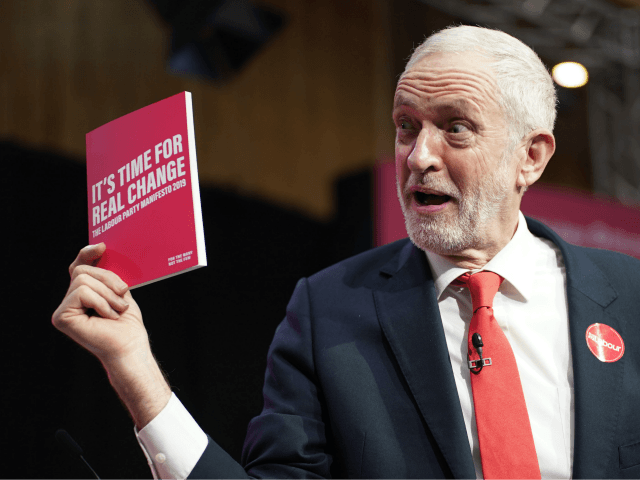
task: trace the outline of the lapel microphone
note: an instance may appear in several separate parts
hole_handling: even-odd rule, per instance
[[[472,343],[481,359],[482,359],[483,346],[484,346],[481,335],[478,333],[474,333],[472,336]]]
[[[84,463],[92,472],[96,479],[100,480],[100,478],[86,460],[82,449],[74,439],[70,436],[66,430],[62,429],[58,429],[55,433],[55,437],[58,442],[66,448],[69,453],[73,456],[79,456]]]
[[[471,373],[477,374],[481,371],[484,365],[483,352],[483,346],[484,346],[481,335],[477,332],[472,335],[472,344],[476,350],[480,358],[477,364],[478,365],[477,370],[471,369]]]

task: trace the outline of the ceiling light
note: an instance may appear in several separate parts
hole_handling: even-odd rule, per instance
[[[573,62],[563,62],[554,66],[552,70],[552,76],[555,82],[559,85],[566,88],[575,88],[580,87],[586,84],[588,80],[588,73],[586,68],[579,63]]]

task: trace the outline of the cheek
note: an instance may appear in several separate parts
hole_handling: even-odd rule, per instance
[[[395,166],[396,176],[399,181],[401,185],[404,185],[409,175],[409,169],[407,164],[407,160],[408,154],[404,152],[405,147],[400,147],[396,146],[395,157]]]
[[[452,179],[460,186],[464,186],[475,183],[482,175],[483,171],[482,165],[483,163],[476,152],[470,151],[463,152],[453,152],[449,157],[449,161],[447,164],[447,169]]]

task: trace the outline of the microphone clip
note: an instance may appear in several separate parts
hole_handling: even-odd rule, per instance
[[[483,345],[482,337],[477,333],[472,334],[472,344],[476,350],[480,360],[470,360],[469,352],[467,355],[468,359],[468,367],[473,374],[479,374],[482,370],[484,366],[490,366],[492,363],[491,358],[483,358]]]

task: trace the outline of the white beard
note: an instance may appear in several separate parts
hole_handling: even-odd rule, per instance
[[[482,228],[499,213],[504,200],[511,188],[508,158],[503,158],[499,168],[493,175],[485,177],[473,190],[462,192],[451,182],[436,180],[430,175],[411,174],[403,191],[397,177],[397,185],[398,194],[405,219],[406,228],[411,241],[422,250],[427,250],[440,255],[454,255],[471,248],[479,248],[483,245]],[[451,196],[450,202],[458,205],[458,216],[438,214],[428,216],[421,215],[411,209],[413,195],[409,188],[414,185],[420,185]]]

